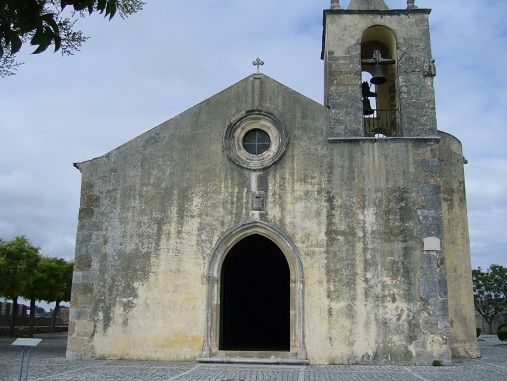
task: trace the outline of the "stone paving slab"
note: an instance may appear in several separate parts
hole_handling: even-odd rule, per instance
[[[507,381],[507,343],[500,342],[494,335],[481,336],[479,343],[483,357],[475,360],[463,360],[451,366],[441,367],[389,366],[324,366],[252,365],[230,364],[207,364],[175,362],[109,360],[78,360],[70,361],[65,359],[66,334],[37,335],[43,340],[38,348],[32,350],[29,381],[115,381],[119,380],[134,381],[217,381],[233,379],[241,379],[247,381],[396,381]],[[11,346],[12,339],[0,338],[0,381],[13,381],[18,380],[20,360],[20,349]]]

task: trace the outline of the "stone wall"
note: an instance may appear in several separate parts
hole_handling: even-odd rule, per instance
[[[443,247],[445,255],[447,274],[447,281],[449,296],[449,312],[451,333],[450,342],[454,357],[479,357],[480,355],[476,340],[475,327],[475,316],[473,300],[471,265],[464,173],[464,159],[460,141],[447,133],[439,132],[441,139],[439,150],[439,156],[442,168],[441,173],[444,223],[444,236]]]
[[[327,115],[325,108],[268,78],[252,76],[97,160],[78,164],[83,176],[76,254],[69,345],[69,356],[129,357],[189,360],[199,357],[202,349],[205,317],[206,269],[215,245],[224,232],[253,219],[267,220],[276,226],[292,220],[304,207],[315,182],[326,183],[317,176],[325,156],[324,146]],[[290,133],[291,141],[283,159],[265,172],[253,172],[240,167],[228,159],[224,151],[223,140],[226,127],[241,114],[259,107],[282,118]],[[251,192],[255,188],[267,192],[266,213],[251,211]],[[306,185],[299,181],[310,173],[312,177]],[[287,210],[281,218],[271,215]],[[149,328],[144,316],[150,316]],[[312,159],[308,160],[304,152],[310,153]],[[138,343],[147,343],[149,349]]]
[[[300,341],[306,357],[311,363],[370,364],[429,364],[436,359],[450,363],[448,300],[447,296],[445,226],[442,204],[440,141],[436,136],[389,139],[337,139],[328,137],[329,113],[327,109],[263,75],[253,75],[176,117],[103,156],[77,165],[83,175],[69,334],[68,357],[130,358],[193,361],[204,353],[209,308],[216,300],[209,301],[208,269],[218,245],[238,228],[250,223],[262,223],[286,238],[295,249],[302,267],[294,290],[304,298],[295,311],[303,322],[301,333],[291,326],[293,340]],[[287,129],[290,141],[282,158],[269,168],[254,170],[244,168],[231,161],[224,150],[224,136],[227,125],[251,109],[261,109],[278,117]],[[252,190],[265,193],[265,211],[252,210]],[[291,347],[295,352],[299,345],[292,342]]]
[[[439,246],[425,245],[425,239],[440,242],[442,235],[441,199],[438,173],[439,169],[437,157],[438,139],[433,138],[415,139],[332,139],[329,188],[327,240],[327,274],[329,307],[330,351],[338,354],[332,361],[340,363],[345,358],[351,363],[429,363],[430,359],[451,360],[447,342],[448,332],[447,291],[442,253]]]
[[[52,317],[35,317],[35,321],[34,325],[35,327],[52,326]],[[22,317],[17,317],[16,322],[16,328],[29,326],[29,316],[24,316]],[[0,326],[6,326],[10,325],[10,320],[11,320],[9,315],[0,315]],[[69,324],[66,322],[60,317],[57,317],[56,321],[56,325],[60,326]]]

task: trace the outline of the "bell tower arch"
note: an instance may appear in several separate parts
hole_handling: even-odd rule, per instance
[[[361,60],[362,72],[370,74],[370,79],[362,78],[361,94],[363,98],[363,124],[365,137],[392,137],[401,136],[399,116],[399,108],[397,96],[396,53],[397,53],[395,36],[391,29],[381,25],[375,25],[367,28],[363,33],[361,40]],[[374,99],[374,108],[370,99]]]

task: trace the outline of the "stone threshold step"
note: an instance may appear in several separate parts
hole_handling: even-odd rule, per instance
[[[225,364],[229,363],[240,364],[244,364],[285,365],[308,365],[310,361],[302,359],[275,358],[260,358],[238,357],[214,357],[210,358],[198,358],[196,361],[200,363],[210,363]]]

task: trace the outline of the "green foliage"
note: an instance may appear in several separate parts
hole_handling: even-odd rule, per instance
[[[5,245],[5,241],[1,239],[0,240],[0,279],[4,279],[6,275],[7,267],[7,261],[4,255],[3,254],[3,246]]]
[[[13,58],[19,52],[24,44],[28,43],[35,47],[34,54],[38,54],[45,51],[52,45],[55,52],[61,49],[63,54],[73,54],[88,38],[80,31],[75,29],[75,23],[79,17],[96,12],[102,14],[110,19],[118,12],[124,18],[142,9],[144,2],[140,0],[3,0],[0,4],[0,77],[12,75],[19,65]]]
[[[0,240],[0,292],[0,296],[12,299],[19,296],[30,299],[44,300],[48,302],[59,301],[69,301],[72,282],[73,267],[73,263],[60,258],[44,257],[40,255],[39,249],[31,244],[26,237],[20,236],[8,241]]]
[[[70,301],[71,299],[71,294],[73,275],[74,267],[74,263],[72,262],[66,262],[63,269],[64,279],[62,290],[63,297],[59,300],[64,301]]]
[[[480,337],[481,333],[482,333],[482,329],[478,327],[476,327],[476,334],[477,338]]]
[[[474,301],[475,309],[484,319],[488,323],[489,333],[492,333],[492,325],[495,318],[501,313],[507,310],[507,268],[497,265],[491,265],[487,271],[483,271],[480,267],[472,271],[473,281]]]
[[[29,335],[32,336],[34,332],[35,300],[44,300],[48,302],[56,302],[52,323],[54,329],[60,301],[69,301],[72,283],[73,263],[60,258],[42,257],[39,253],[39,248],[33,246],[23,235],[8,241],[0,240],[0,296],[12,299],[14,307],[11,317],[9,335],[13,337],[16,323],[17,305],[17,298],[21,296],[30,300],[30,310],[31,308]]]
[[[31,244],[25,236],[19,236],[9,241],[0,241],[0,264],[1,262],[0,274],[2,281],[0,284],[0,295],[13,299],[13,305],[9,330],[9,335],[13,336],[16,322],[17,308],[17,297],[24,295],[30,290],[33,279],[38,277],[38,265],[40,261],[39,249]],[[30,307],[35,308],[35,303],[33,300]]]
[[[442,366],[442,364],[440,360],[434,360],[431,365],[434,366],[438,366],[436,367]]]
[[[49,302],[60,300],[60,301],[69,300],[67,297],[67,290],[71,285],[71,277],[69,283],[69,268],[72,273],[72,264],[60,258],[43,257],[41,261],[40,266],[40,270],[43,275],[38,281],[40,291],[37,295],[37,299]]]
[[[19,236],[9,241],[0,241],[0,278],[3,280],[0,283],[0,295],[9,298],[14,298],[25,294],[30,285],[31,280],[37,276],[37,267],[40,260],[39,249],[31,244],[25,236]]]
[[[497,330],[497,334],[498,338],[502,341],[507,341],[507,323],[504,323],[500,325]]]

